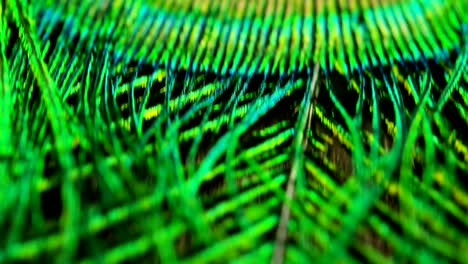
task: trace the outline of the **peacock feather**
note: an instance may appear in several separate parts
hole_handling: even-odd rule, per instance
[[[255,1],[115,0],[7,0],[0,3],[0,263],[224,263],[308,263],[312,262],[371,263],[468,263],[468,23],[467,0],[343,0],[331,1],[265,0]]]

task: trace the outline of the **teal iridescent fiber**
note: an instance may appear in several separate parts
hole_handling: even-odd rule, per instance
[[[180,263],[307,263],[311,262],[376,263],[468,263],[468,93],[466,0],[366,1],[257,1],[256,5],[246,1],[157,0],[113,1],[49,0],[41,1],[8,0],[0,2],[0,263]]]

